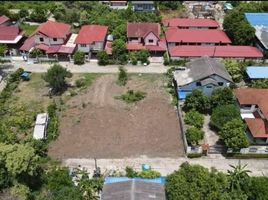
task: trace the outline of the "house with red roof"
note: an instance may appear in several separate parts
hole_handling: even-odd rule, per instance
[[[104,50],[105,45],[108,31],[108,26],[96,25],[84,25],[80,30],[77,37],[75,41],[75,44],[77,44],[78,51],[79,51],[90,54],[93,53],[93,54],[98,52],[99,51]]]
[[[128,39],[127,45],[127,49],[130,51],[135,51],[143,49],[145,49],[149,50],[151,54],[158,54],[162,55],[167,50],[165,38],[160,38],[161,29],[159,23],[128,23],[127,26],[127,41]]]
[[[3,44],[7,46],[8,48],[8,54],[11,55],[16,55],[19,53],[18,50],[22,44],[24,39],[24,33],[21,29],[16,26],[0,26],[0,44]]]
[[[246,88],[239,88],[241,89],[236,89],[234,93],[238,103],[240,107],[240,111],[242,119],[244,120],[247,126],[247,134],[249,141],[253,144],[268,144],[268,101],[267,103],[268,95],[268,89]]]
[[[219,25],[217,21],[211,19],[193,18],[171,18],[173,19],[168,19],[163,21],[163,25],[166,27],[175,27],[181,29],[218,29],[219,27]]]
[[[224,31],[217,29],[210,29],[206,30],[202,29],[181,29],[173,27],[169,27],[171,28],[168,28],[165,34],[166,39],[168,47],[183,45],[205,45],[210,46],[223,45],[227,45],[231,44],[231,41],[225,33]]]
[[[4,15],[0,16],[0,26],[8,26],[12,23],[11,22],[10,18]]]

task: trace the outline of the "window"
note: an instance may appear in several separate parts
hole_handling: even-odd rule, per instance
[[[57,41],[57,38],[53,38],[53,41]]]
[[[81,47],[86,47],[86,44],[80,44]]]
[[[223,82],[218,82],[219,87],[220,86],[223,86]]]
[[[44,42],[44,38],[41,37],[39,38],[40,42]]]
[[[201,86],[201,82],[196,82],[196,86]]]
[[[149,39],[149,43],[153,43],[154,41],[151,39]]]
[[[208,86],[205,88],[212,88],[212,86]]]

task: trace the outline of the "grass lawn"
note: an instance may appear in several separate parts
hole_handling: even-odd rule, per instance
[[[24,32],[25,30],[25,35],[28,36],[29,36],[36,30],[38,26],[36,25],[22,24],[21,23],[20,27]]]

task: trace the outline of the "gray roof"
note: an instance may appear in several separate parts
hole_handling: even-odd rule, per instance
[[[267,50],[268,48],[268,27],[264,26],[256,26],[254,27],[256,31],[255,30],[255,34],[258,39],[263,45]]]
[[[174,78],[179,86],[186,85],[192,82],[204,79],[214,74],[219,76],[227,80],[228,81],[233,82],[231,77],[225,68],[224,64],[218,59],[216,58],[212,58],[205,56],[207,57],[202,57],[194,60],[186,64],[186,69],[184,70],[176,70],[174,73]]]
[[[103,188],[101,199],[104,200],[166,200],[165,195],[164,185],[157,183],[153,183],[135,180],[129,180],[131,181],[126,181],[122,182],[105,184]]]
[[[154,4],[154,1],[132,1],[132,4]]]

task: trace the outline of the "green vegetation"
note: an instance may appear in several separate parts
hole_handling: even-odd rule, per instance
[[[233,120],[226,122],[223,126],[221,131],[220,132],[220,138],[225,144],[228,148],[232,148],[235,151],[249,146],[249,144],[245,131],[246,131],[246,127],[242,120],[240,119],[233,119]]]
[[[245,64],[232,59],[226,59],[224,62],[226,68],[228,72],[231,76],[234,82],[241,82],[243,79],[245,72],[245,66],[246,66]]]
[[[124,41],[121,39],[117,39],[113,41],[112,46],[112,55],[115,61],[119,64],[125,64],[127,60],[127,51],[125,41]]]
[[[59,64],[55,64],[49,69],[48,70],[43,77],[43,78],[47,83],[48,81],[49,86],[52,88],[52,92],[55,94],[61,92],[65,90],[67,86],[66,81],[65,79],[68,78],[72,77],[72,73],[68,71],[60,65]]]
[[[191,158],[197,158],[202,157],[202,153],[190,153],[186,155],[188,156],[186,157]]]
[[[128,77],[127,72],[123,66],[120,66],[119,68],[119,72],[118,77],[117,84],[121,86],[125,86],[127,83]]]
[[[146,93],[141,91],[138,91],[128,90],[127,93],[120,96],[117,96],[114,98],[119,99],[120,99],[126,102],[127,103],[135,103],[139,101],[140,101],[146,97]]]
[[[98,55],[96,56],[98,60],[98,64],[101,65],[105,66],[105,65],[109,64],[109,57],[107,53],[105,52],[107,51],[100,51],[96,54]]]
[[[74,64],[80,65],[84,64],[85,60],[85,54],[83,52],[77,51],[76,51],[74,55]]]
[[[79,89],[84,89],[90,86],[100,75],[101,74],[96,74],[86,73],[88,74],[83,74],[83,77],[79,79],[78,78],[75,82],[76,87],[81,88]]]
[[[138,51],[134,52],[131,52],[130,55],[130,59],[132,64],[135,65],[137,64],[137,61],[139,61],[143,64],[144,63],[149,64],[149,60],[148,59],[150,55],[149,51],[145,49],[143,50]]]
[[[196,111],[191,111],[186,113],[185,118],[184,120],[186,124],[193,126],[197,128],[202,128],[203,126],[204,120],[204,116],[198,112]]]
[[[137,177],[151,179],[157,178],[161,176],[161,175],[158,171],[152,170],[138,172],[136,171],[131,167],[127,166],[125,170],[126,172],[126,176],[130,178],[134,178]]]
[[[261,79],[259,80],[252,80],[250,84],[250,87],[255,88],[260,88],[267,89],[268,87],[268,79]]]
[[[228,87],[223,87],[225,88],[219,88],[213,91],[210,98],[210,103],[212,108],[216,108],[218,106],[222,105],[226,105],[235,104],[235,100],[232,91],[232,89]]]
[[[202,140],[204,137],[204,132],[201,130],[195,127],[192,127],[186,130],[186,137],[188,144],[193,145],[198,145],[200,140]]]
[[[218,130],[222,130],[223,126],[228,122],[234,119],[240,119],[240,112],[237,107],[238,106],[232,105],[221,105],[217,107],[212,111],[211,120],[211,125],[212,127],[217,129]]]
[[[7,50],[7,46],[2,44],[0,46],[0,56],[2,56],[2,58],[5,54]]]
[[[20,23],[20,27],[24,32],[25,30],[25,35],[28,37],[29,36],[36,30],[38,26],[36,25],[31,25],[22,23],[21,25]]]
[[[180,8],[181,6],[182,8],[182,3],[179,1],[157,1],[157,5],[160,10],[176,10]]]

